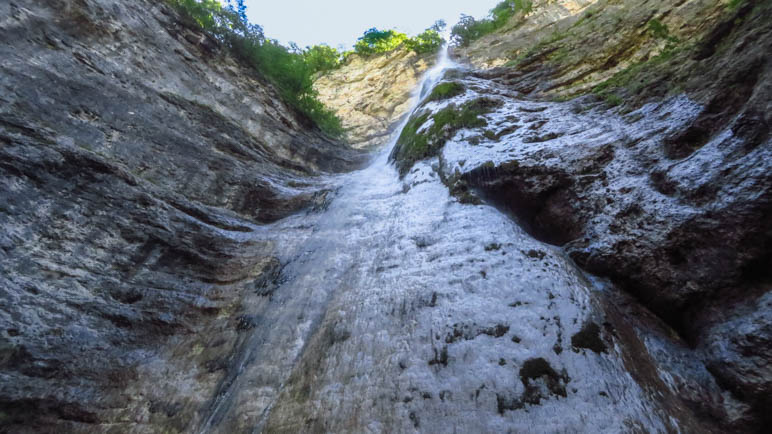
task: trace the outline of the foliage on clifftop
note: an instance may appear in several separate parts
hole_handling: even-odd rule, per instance
[[[457,25],[453,26],[451,35],[454,42],[459,45],[466,46],[473,41],[493,32],[505,26],[513,16],[520,12],[527,13],[531,10],[532,4],[530,0],[504,0],[497,4],[490,12],[488,17],[477,21],[474,17],[463,15]]]
[[[246,63],[277,87],[283,99],[289,104],[316,124],[326,134],[336,137],[341,135],[343,131],[340,119],[317,99],[318,94],[313,88],[313,77],[316,72],[330,67],[329,60],[324,57],[324,49],[310,49],[306,53],[293,44],[290,48],[283,46],[276,41],[266,38],[261,27],[248,22],[244,0],[228,0],[225,7],[217,0],[166,0],[184,16],[198,24],[201,28],[223,44],[235,57]]]
[[[420,54],[436,52],[442,47],[444,41],[440,33],[446,26],[445,21],[437,21],[434,25],[415,37],[409,37],[405,34],[392,30],[381,30],[374,28],[367,30],[354,46],[354,53],[364,56],[368,56],[392,51],[404,45],[408,49]]]

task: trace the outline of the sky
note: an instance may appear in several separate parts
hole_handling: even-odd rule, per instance
[[[381,29],[395,29],[412,36],[421,32],[439,19],[443,19],[450,25],[456,23],[461,13],[474,16],[478,18],[484,17],[500,0],[378,0],[373,1],[351,0],[246,0],[248,18],[251,22],[262,26],[267,37],[278,40],[284,44],[294,42],[303,47],[324,43],[337,48],[342,44],[348,50],[367,29],[374,27]]]

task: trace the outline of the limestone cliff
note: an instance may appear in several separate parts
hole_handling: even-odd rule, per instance
[[[341,119],[347,134],[348,141],[356,148],[371,148],[375,146],[382,145],[414,102],[412,94],[422,75],[434,62],[434,54],[420,55],[404,48],[371,57],[352,55],[342,67],[320,77],[315,84],[315,88],[319,93],[321,101],[334,110]]]
[[[270,86],[220,50],[217,43],[184,22],[162,2],[146,0],[35,0],[0,3],[0,306],[0,432],[184,431],[194,423],[223,380],[250,320],[240,316],[266,303],[279,267],[272,236],[260,225],[323,203],[330,187],[318,174],[349,170],[362,163],[362,155],[323,137],[286,106]]]
[[[477,67],[450,72],[446,79],[462,91],[420,107],[392,155],[405,174],[417,160],[436,157],[440,176],[459,199],[468,203],[495,203],[510,212],[523,227],[540,240],[562,247],[583,269],[610,279],[671,326],[694,349],[689,357],[707,368],[724,397],[692,388],[693,380],[668,368],[687,406],[712,415],[728,429],[752,431],[768,425],[769,398],[772,394],[772,335],[770,311],[772,219],[772,143],[770,139],[771,68],[768,53],[772,52],[772,1],[606,1],[591,2],[535,2],[532,12],[514,17],[508,26],[455,51],[460,60]]]

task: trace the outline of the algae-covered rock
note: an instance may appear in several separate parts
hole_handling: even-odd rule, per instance
[[[500,105],[500,101],[490,98],[477,98],[462,103],[458,106],[451,104],[434,112],[430,110],[419,110],[413,114],[401,133],[390,156],[402,174],[409,170],[415,162],[435,155],[442,148],[446,141],[450,139],[461,129],[465,129],[485,127],[488,123],[483,116],[493,110]],[[431,98],[432,94],[427,102],[435,101],[439,97]]]

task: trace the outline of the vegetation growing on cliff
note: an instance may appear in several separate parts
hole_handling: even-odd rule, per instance
[[[504,0],[496,5],[490,12],[488,17],[477,21],[474,17],[463,15],[457,25],[453,26],[451,35],[454,42],[459,45],[466,46],[473,41],[483,36],[491,33],[503,27],[514,16],[519,12],[528,13],[532,8],[532,2],[529,0]]]
[[[479,98],[468,102],[459,107],[451,105],[433,114],[425,113],[411,119],[402,131],[392,155],[398,166],[403,173],[412,166],[414,162],[434,155],[451,138],[460,130],[466,128],[478,128],[487,126],[487,122],[482,116],[500,105],[498,101],[487,98]],[[433,122],[430,126],[422,130],[423,126],[431,118]]]
[[[405,43],[407,48],[419,54],[438,52],[445,42],[438,30],[434,28],[430,28],[415,37],[408,39]]]
[[[615,92],[620,88],[627,88],[635,94],[643,88],[650,84],[643,76],[643,72],[649,71],[660,67],[675,56],[684,47],[679,47],[679,39],[671,35],[667,26],[657,19],[651,19],[647,25],[649,33],[656,39],[665,40],[665,45],[661,52],[655,56],[632,64],[605,81],[592,88],[593,93],[601,97],[611,106],[616,106],[622,104],[624,100]]]
[[[322,48],[313,48],[305,53],[295,45],[284,47],[276,41],[266,38],[261,27],[248,21],[243,0],[228,0],[225,7],[217,0],[166,0],[171,4],[184,16],[198,24],[201,28],[223,44],[233,55],[253,68],[277,87],[282,97],[286,102],[319,126],[321,130],[332,136],[340,136],[343,132],[340,119],[317,99],[317,93],[313,88],[313,76],[317,71],[334,66],[329,57],[329,51]]]
[[[336,49],[323,44],[307,48],[303,53],[306,62],[313,72],[324,72],[336,69],[341,65],[342,54]]]
[[[354,46],[354,50],[356,53],[364,56],[391,51],[403,44],[408,38],[406,34],[398,32],[394,30],[380,30],[376,28],[371,28],[364,32],[363,36],[359,38],[357,42]]]
[[[443,100],[447,99],[463,94],[465,90],[463,85],[457,82],[444,82],[439,84],[434,87],[431,93],[426,99],[426,102]]]
[[[408,49],[420,54],[436,52],[442,47],[444,41],[440,33],[446,26],[445,21],[437,21],[434,25],[415,37],[410,38],[405,33],[401,33],[394,30],[381,30],[374,28],[367,30],[354,46],[354,53],[364,56],[368,56],[392,51],[404,45]]]

